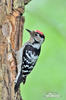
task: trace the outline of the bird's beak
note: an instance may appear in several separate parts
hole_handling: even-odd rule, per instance
[[[32,32],[28,29],[25,30],[28,31],[30,33]]]
[[[29,32],[32,37],[33,35],[33,31],[32,31],[28,29],[25,30]]]

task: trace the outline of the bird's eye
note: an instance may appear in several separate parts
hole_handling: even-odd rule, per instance
[[[37,36],[37,34],[34,35]]]

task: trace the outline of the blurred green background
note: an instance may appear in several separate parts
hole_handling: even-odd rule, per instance
[[[27,28],[31,30],[35,30],[37,29],[43,32],[44,33],[46,38],[44,44],[43,42],[41,53],[36,65],[34,69],[30,75],[28,77],[25,85],[21,85],[21,92],[23,99],[24,100],[66,100],[66,0],[33,0],[26,6],[25,11],[25,15],[24,13],[25,18],[25,22],[24,29]],[[24,30],[23,41],[24,44],[28,39],[29,37],[29,33]],[[47,98],[46,95],[49,93],[53,93],[51,94],[57,93],[54,95],[59,95],[59,97],[52,98],[50,97]]]

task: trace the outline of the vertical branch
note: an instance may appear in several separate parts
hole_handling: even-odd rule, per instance
[[[12,50],[13,48],[16,52],[20,47],[21,49],[22,44],[23,30],[24,22],[24,18],[25,17],[21,16],[24,12],[25,5],[31,0],[0,0],[0,100],[22,100],[21,96],[20,95],[20,91],[18,91],[15,95],[14,88],[14,81],[17,73],[16,72],[17,63],[14,57],[14,52]]]

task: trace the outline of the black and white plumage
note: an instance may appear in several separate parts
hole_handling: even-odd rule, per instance
[[[18,72],[15,82],[15,91],[16,93],[19,87],[21,82],[23,82],[23,84],[25,84],[26,78],[28,74],[32,71],[35,65],[40,54],[41,49],[41,45],[43,42],[45,38],[44,34],[41,32],[37,30],[38,31],[31,31],[27,29],[26,29],[30,34],[31,36],[29,41],[25,43],[23,47],[18,51],[16,53],[17,64]]]

